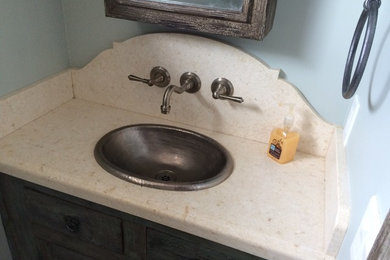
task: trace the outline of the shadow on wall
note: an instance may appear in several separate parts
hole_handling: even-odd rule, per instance
[[[315,21],[315,17],[321,10],[320,5],[314,1],[310,0],[293,1],[289,0],[278,0],[273,27],[268,36],[261,42],[244,39],[235,39],[227,37],[217,36],[208,36],[212,38],[221,39],[234,45],[235,46],[245,46],[246,51],[256,55],[257,57],[259,51],[261,52],[261,48],[259,49],[259,45],[263,45],[266,46],[266,51],[274,53],[280,56],[285,56],[292,57],[296,59],[304,59],[305,53],[307,54],[307,49],[306,47],[309,36],[313,30],[313,21]],[[289,44],[285,44],[287,40]]]
[[[373,69],[373,71],[370,78],[370,82],[368,100],[369,108],[371,112],[376,112],[382,105],[388,95],[390,91],[390,71],[388,65],[384,63],[390,61],[390,52],[389,48],[390,44],[390,25],[386,31],[385,35],[382,41],[379,46],[379,50],[375,58]],[[378,82],[378,77],[379,79],[386,78],[382,82]],[[385,45],[387,48],[386,50]]]
[[[273,37],[272,45],[268,46],[268,51],[279,53],[284,56],[293,56],[297,58],[302,58],[307,51],[306,44],[309,37],[308,34],[312,32],[313,21],[315,21],[315,16],[320,10],[320,5],[311,0],[292,1],[290,0],[279,0],[277,12],[275,19],[274,28],[278,33],[269,36]],[[285,44],[287,40],[289,44]]]

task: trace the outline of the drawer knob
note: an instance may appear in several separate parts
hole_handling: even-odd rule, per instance
[[[65,225],[66,229],[70,232],[73,233],[75,233],[79,231],[80,223],[79,218],[74,216],[66,216],[64,217]]]

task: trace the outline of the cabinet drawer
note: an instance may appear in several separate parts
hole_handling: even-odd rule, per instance
[[[58,232],[65,233],[73,239],[78,239],[107,249],[114,252],[123,253],[122,226],[121,219],[111,216],[62,200],[28,188],[25,188],[24,192],[25,194],[26,209],[31,222],[45,227],[53,231]]]

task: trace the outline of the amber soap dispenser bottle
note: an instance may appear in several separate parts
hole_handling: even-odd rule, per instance
[[[284,124],[283,128],[277,128],[272,131],[270,137],[267,156],[279,163],[286,163],[294,159],[299,140],[299,134],[296,132],[291,132],[290,130],[294,122],[293,107],[292,103],[290,106],[289,114],[285,116],[284,120]]]

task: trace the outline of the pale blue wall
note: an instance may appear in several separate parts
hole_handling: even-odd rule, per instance
[[[74,67],[82,67],[88,63],[102,51],[112,47],[112,41],[122,41],[139,34],[161,30],[161,26],[144,24],[130,21],[115,19],[105,17],[103,0],[63,0],[64,16],[66,31],[70,65]]]
[[[341,93],[341,83],[345,61],[350,42],[357,18],[354,16],[345,18],[347,12],[361,9],[361,3],[350,6],[355,0],[320,0],[316,1],[308,0],[293,1],[289,0],[279,0],[276,13],[274,28],[263,42],[225,37],[213,37],[229,43],[263,60],[274,68],[283,68],[287,79],[297,86],[319,113],[330,122],[343,125],[350,102],[342,100]],[[101,51],[112,46],[112,41],[121,41],[140,34],[159,31],[168,31],[166,27],[151,25],[105,17],[103,0],[63,0],[67,37],[71,66],[81,67],[86,64]]]
[[[390,1],[382,1],[379,14],[376,34],[370,60],[367,66],[367,72],[361,83],[361,87],[357,92],[360,102],[361,107],[354,127],[347,145],[347,157],[350,174],[352,205],[352,212],[350,226],[348,231],[340,254],[338,259],[342,260],[350,259],[350,247],[368,204],[370,197],[375,195],[378,198],[382,222],[390,208],[390,165],[389,161],[390,133],[390,45]]]
[[[66,44],[61,0],[0,0],[0,96],[25,86],[54,73],[61,71],[68,67],[68,60]]]

